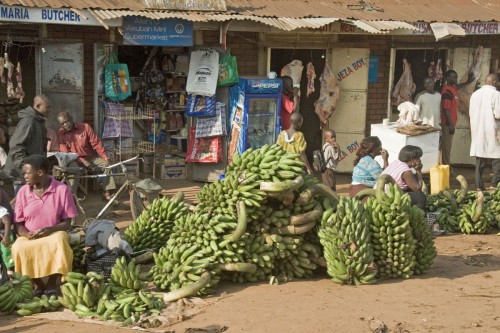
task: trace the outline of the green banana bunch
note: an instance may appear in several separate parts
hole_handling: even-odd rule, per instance
[[[411,206],[409,195],[403,193],[397,184],[390,183],[385,185],[386,178],[381,177],[377,185],[376,198],[371,197],[367,199],[366,206],[372,234],[371,240],[373,247],[373,252],[378,271],[379,278],[397,278],[399,277],[408,278],[412,276],[414,272],[415,262],[415,250],[416,242],[413,236],[408,213]]]
[[[165,197],[155,199],[142,213],[125,231],[124,238],[132,247],[136,251],[151,249],[156,250],[165,245],[172,232],[174,222],[188,213],[188,208],[183,201],[185,196],[182,192],[178,192],[171,200]]]
[[[103,276],[94,272],[89,272],[85,275],[77,272],[69,272],[65,278],[66,282],[61,287],[62,296],[58,300],[61,305],[74,311],[76,310],[78,305],[84,306],[88,308],[93,308],[99,298],[101,298],[103,294],[109,295],[111,291],[111,287],[104,282]]]
[[[73,252],[72,270],[77,271],[82,271],[84,268],[85,264],[84,260],[85,254],[84,246],[85,248],[85,243],[83,238],[81,238],[80,241],[74,244],[70,244],[70,246]]]
[[[415,264],[414,273],[418,275],[425,273],[430,268],[437,253],[431,231],[427,223],[427,219],[424,212],[419,208],[415,206],[411,206],[409,213],[411,227],[413,236],[416,241],[415,256],[416,263]]]
[[[30,277],[26,275],[21,276],[18,272],[14,272],[13,278],[9,281],[0,286],[0,312],[12,313],[15,309],[17,304],[33,298],[32,291],[32,286]]]
[[[153,294],[142,291],[144,290],[134,291],[129,289],[118,293],[109,295],[105,294],[99,299],[95,308],[88,307],[80,305],[76,305],[75,313],[81,317],[95,317],[106,321],[111,320],[122,322],[122,326],[128,326],[140,322],[142,314],[159,314],[164,305],[163,300]]]
[[[135,264],[135,260],[131,259],[128,265],[126,259],[124,256],[116,260],[116,262],[113,266],[110,277],[111,285],[119,287],[126,289],[138,290],[143,289],[147,287],[147,281],[141,281],[141,266]]]
[[[16,309],[18,307],[17,314],[23,316],[27,316],[38,313],[46,311],[57,311],[61,306],[60,302],[57,299],[55,295],[50,296],[50,298],[45,295],[40,296],[42,297],[35,297],[31,300],[27,300],[20,302],[16,304]]]
[[[485,205],[485,197],[483,191],[477,191],[477,200],[462,207],[461,208],[459,214],[459,223],[460,231],[465,234],[478,233],[484,234],[490,225],[490,221],[495,219],[492,214],[488,211],[483,209]]]
[[[318,233],[323,249],[327,267],[327,271],[334,282],[342,284],[370,284],[375,282],[377,271],[374,265],[374,259],[370,233],[370,227],[367,217],[367,213],[362,203],[356,199],[342,196],[335,208],[331,207],[323,213],[321,225]]]

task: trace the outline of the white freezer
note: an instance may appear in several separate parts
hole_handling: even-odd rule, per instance
[[[382,143],[383,148],[387,150],[389,154],[389,163],[397,159],[401,148],[407,145],[414,145],[420,147],[424,153],[421,159],[423,166],[422,172],[429,172],[431,168],[439,163],[439,141],[440,133],[439,131],[431,132],[416,136],[411,136],[399,133],[396,131],[397,125],[396,123],[390,123],[389,125],[377,124],[371,124],[371,136],[378,136]],[[375,159],[382,165],[382,160],[380,156]]]

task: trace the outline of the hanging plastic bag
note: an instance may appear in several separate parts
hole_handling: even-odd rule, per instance
[[[202,49],[191,52],[191,56],[187,81],[186,88],[187,93],[192,95],[213,96],[216,91],[219,68],[219,53],[213,49]]]
[[[130,78],[127,64],[120,64],[115,54],[111,51],[109,62],[106,66],[105,73],[105,96],[112,101],[121,101],[131,96]]]
[[[230,50],[231,49],[227,49],[227,54],[220,58],[219,69],[218,86],[227,86],[237,84],[239,80],[237,65],[237,61],[235,56],[231,55]]]
[[[196,131],[196,127],[191,127],[190,130],[189,144],[186,156],[186,162],[209,163],[217,163],[222,161],[223,156],[222,145],[222,141],[221,137],[203,138],[196,139],[195,136]]]

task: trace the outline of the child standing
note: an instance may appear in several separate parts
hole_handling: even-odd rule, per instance
[[[340,148],[336,140],[336,134],[334,130],[329,129],[324,132],[324,139],[325,143],[322,150],[323,151],[324,159],[326,162],[326,170],[322,174],[322,182],[330,188],[336,192],[336,185],[335,170],[337,166],[340,156]]]
[[[0,230],[3,229],[3,233],[4,234],[0,233],[0,249],[2,253],[2,257],[6,266],[8,270],[11,270],[13,266],[13,260],[10,249],[11,241],[13,240],[12,231],[12,221],[13,213],[12,209],[10,205],[9,198],[4,190],[0,189]]]
[[[301,161],[304,163],[308,174],[311,174],[311,168],[308,161],[305,151],[307,146],[303,133],[299,131],[301,127],[303,122],[303,116],[299,113],[292,113],[290,121],[290,128],[282,131],[279,135],[277,140],[277,144],[281,146],[285,151],[293,153],[299,153]]]

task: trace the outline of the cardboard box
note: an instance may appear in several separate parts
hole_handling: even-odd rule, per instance
[[[161,179],[185,179],[186,177],[186,166],[176,166],[162,165],[160,169],[160,175]]]
[[[185,159],[179,157],[165,156],[165,161],[164,159],[163,165],[168,166],[184,166],[185,164]]]
[[[139,166],[140,166],[138,159],[137,161],[133,161],[125,163],[124,164],[126,168],[126,173],[129,175],[139,178],[140,174]],[[115,176],[114,178],[117,186],[120,186],[125,182],[126,178],[125,176]],[[118,167],[112,171],[116,173],[122,173],[121,167]]]

